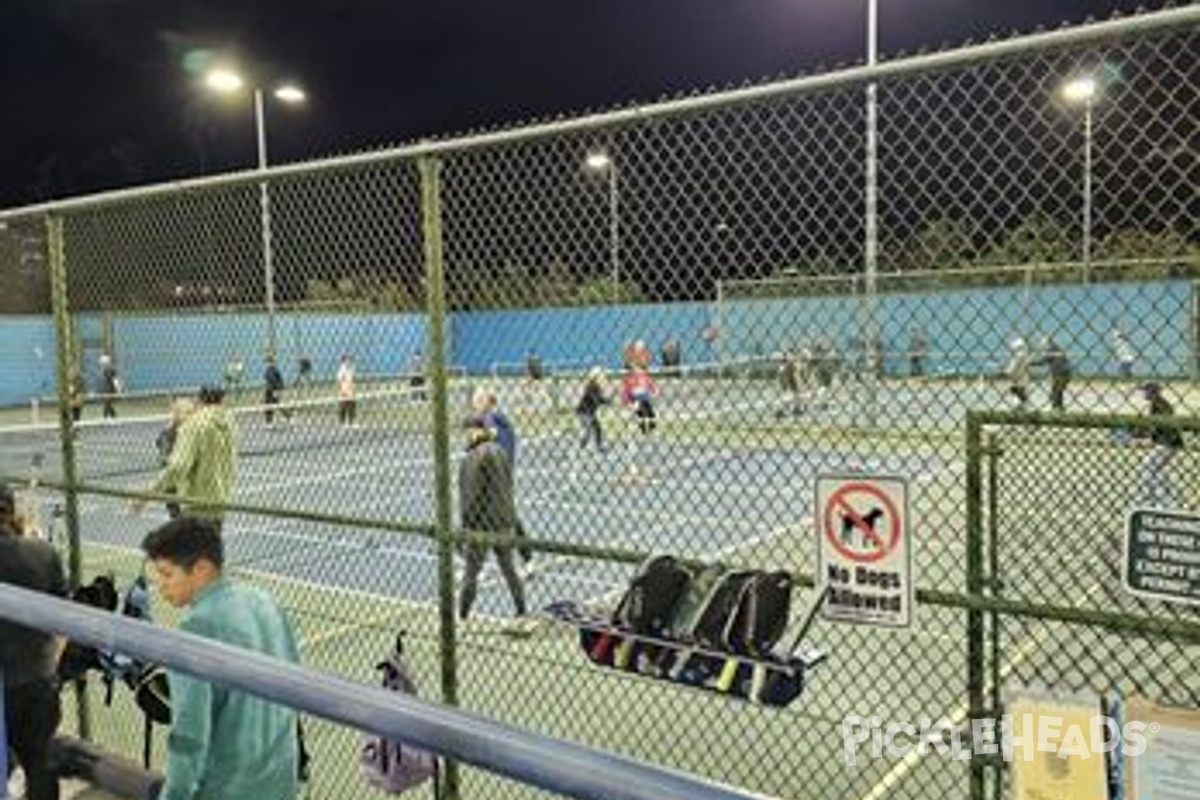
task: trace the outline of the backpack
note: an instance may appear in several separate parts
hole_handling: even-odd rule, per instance
[[[610,621],[615,626],[643,636],[661,636],[666,632],[679,604],[686,595],[692,574],[674,556],[658,554],[649,557],[638,568],[612,614]],[[622,640],[618,634],[603,633],[593,637],[588,648],[589,656],[594,662],[624,668],[630,664],[636,648],[634,640]],[[646,657],[652,660],[658,657],[657,647],[644,647],[643,651]]]
[[[639,568],[613,614],[612,621],[637,633],[646,634],[659,634],[665,630],[680,602],[684,597],[691,579],[691,573],[672,556],[661,554],[649,557]]]
[[[742,588],[738,602],[720,638],[726,648],[734,653],[756,656],[765,656],[770,652],[782,635],[788,624],[794,582],[791,573],[782,570],[768,572],[757,571]]]
[[[433,778],[434,798],[440,797],[440,763],[432,753],[401,742],[378,736],[372,736],[365,739],[360,758],[363,775],[371,786],[388,794],[400,794]],[[406,632],[402,631],[397,636],[393,652],[375,667],[382,673],[382,686],[387,689],[417,696],[417,686],[411,678],[403,658],[403,638]]]
[[[689,629],[680,632],[696,643],[709,647],[717,648],[724,645],[725,634],[741,603],[744,593],[759,573],[752,570],[738,570],[725,573],[715,582],[694,618]]]
[[[91,670],[104,671],[104,665],[100,649],[69,640],[60,660],[58,671],[61,679],[68,682],[83,679],[87,672]],[[98,575],[90,583],[81,585],[70,594],[74,601],[102,611],[116,612],[120,600],[113,577],[109,575]]]

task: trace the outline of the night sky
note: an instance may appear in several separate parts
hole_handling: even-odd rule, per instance
[[[866,0],[437,0],[423,3],[392,0],[4,0],[0,29],[0,208],[110,188],[254,166],[255,155],[250,102],[212,96],[187,69],[200,50],[232,57],[264,85],[285,77],[299,80],[311,96],[305,109],[267,108],[271,162],[294,161],[381,147],[419,138],[606,108],[709,87],[729,86],[860,61],[864,52]],[[879,0],[882,57],[1109,15],[1138,8],[1138,0]]]

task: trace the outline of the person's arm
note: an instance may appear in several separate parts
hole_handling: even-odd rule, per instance
[[[166,465],[155,482],[148,489],[152,492],[162,492],[166,489],[180,486],[183,478],[191,472],[195,463],[197,451],[197,438],[194,433],[195,427],[184,422],[177,434],[177,439],[169,457]],[[139,500],[134,502],[134,509],[143,507],[146,501]]]
[[[195,797],[202,779],[211,743],[212,685],[185,675],[168,672],[170,690],[172,719],[167,744],[165,779],[157,800],[191,800]]]

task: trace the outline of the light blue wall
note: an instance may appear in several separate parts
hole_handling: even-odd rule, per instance
[[[843,352],[850,350],[852,338],[867,328],[867,319],[875,319],[891,372],[901,368],[913,326],[923,327],[936,368],[939,362],[960,372],[974,374],[996,371],[1007,356],[1007,343],[1018,334],[1035,346],[1047,335],[1066,349],[1076,370],[1087,375],[1113,372],[1111,332],[1118,327],[1125,331],[1137,352],[1139,373],[1165,375],[1188,374],[1189,366],[1192,287],[1188,280],[1156,282],[1033,287],[997,287],[877,296],[873,315],[865,298],[843,296],[769,300],[726,301],[721,313],[723,357],[730,358],[776,352],[825,339]]]
[[[219,382],[226,364],[236,357],[245,362],[247,382],[259,381],[266,356],[267,322],[266,314],[242,314],[219,316],[122,317],[114,318],[113,335],[117,362],[129,391],[152,390]],[[316,378],[332,378],[342,353],[354,354],[360,374],[397,374],[411,359],[414,352],[424,346],[426,338],[425,318],[418,315],[282,314],[277,317],[278,361],[287,381],[295,377],[297,359],[302,353],[312,358]]]
[[[662,342],[672,335],[679,340],[684,363],[712,362],[717,359],[716,350],[702,338],[702,332],[713,320],[713,305],[706,303],[676,304],[496,311],[453,314],[452,322],[455,343],[454,362],[474,372],[487,372],[496,364],[519,370],[529,349],[535,349],[546,364],[577,368],[589,365],[619,366],[624,343],[642,339],[657,357]]]
[[[32,398],[52,394],[55,383],[55,359],[56,355],[53,320],[47,317],[24,316],[0,317],[0,405],[13,406],[30,404]]]
[[[892,371],[904,371],[903,359],[912,326],[924,327],[935,370],[941,364],[969,373],[996,371],[1006,355],[1006,343],[1017,334],[1035,343],[1048,334],[1068,351],[1079,373],[1112,373],[1111,331],[1117,326],[1127,332],[1138,354],[1139,374],[1187,375],[1191,365],[1192,286],[1187,280],[1078,286],[998,287],[878,296],[874,313]],[[844,297],[727,301],[719,312],[709,303],[465,312],[453,313],[447,323],[453,363],[477,373],[489,373],[496,364],[519,371],[529,349],[536,349],[546,364],[580,368],[594,364],[617,367],[624,343],[640,337],[656,354],[668,335],[680,340],[685,365],[771,353],[824,338],[846,351],[852,336],[861,330],[869,310],[863,298]],[[267,321],[262,314],[113,317],[115,355],[128,391],[167,389],[218,381],[228,360],[239,355],[246,363],[248,380],[260,379]],[[413,354],[426,346],[427,327],[422,315],[330,314],[280,314],[278,324],[280,363],[288,380],[295,376],[296,358],[302,352],[312,356],[318,377],[331,378],[342,352],[354,352],[361,374],[399,374],[410,364]],[[24,405],[35,395],[52,395],[54,375],[53,327],[50,318],[14,317],[0,319],[0,406]],[[101,319],[90,315],[78,321],[81,335],[93,341],[101,340]],[[97,351],[84,353],[89,390],[97,388]],[[713,323],[721,324],[719,346],[704,340],[702,333]]]

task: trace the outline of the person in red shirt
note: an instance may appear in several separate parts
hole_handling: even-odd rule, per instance
[[[634,413],[638,420],[639,430],[646,436],[654,430],[656,415],[653,405],[653,399],[660,395],[660,390],[644,367],[636,365],[627,372],[622,384],[622,401],[625,406],[634,406]]]

